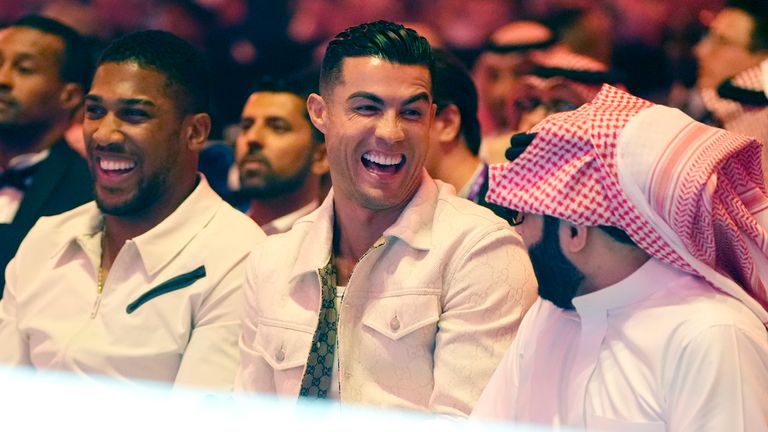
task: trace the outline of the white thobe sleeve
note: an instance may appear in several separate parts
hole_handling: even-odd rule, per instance
[[[670,365],[670,383],[667,393],[668,431],[768,431],[768,335],[756,334],[731,325],[721,325],[711,327],[694,337],[683,351],[676,365]]]
[[[17,259],[13,258],[6,268],[6,284],[2,300],[0,300],[0,364],[13,366],[18,365],[30,365],[29,346],[27,338],[18,328],[17,311],[17,300],[16,291],[19,282],[16,273],[17,264]]]
[[[515,415],[513,407],[517,398],[518,384],[518,354],[517,343],[518,339],[515,342],[505,354],[479,399],[471,414],[471,418],[482,420],[514,421]]]

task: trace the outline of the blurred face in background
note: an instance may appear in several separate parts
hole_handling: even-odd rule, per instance
[[[5,128],[27,127],[31,126],[38,127],[49,123],[60,116],[64,108],[63,93],[65,85],[60,76],[60,61],[64,48],[63,41],[56,36],[27,27],[10,27],[0,31],[0,127]]]
[[[512,100],[513,111],[509,114],[512,119],[515,130],[527,131],[548,116],[559,112],[570,111],[589,101],[573,87],[570,81],[560,78],[545,79],[536,77],[526,76],[522,81]]]
[[[512,127],[510,116],[510,95],[514,94],[522,76],[530,72],[532,67],[531,56],[534,50],[525,48],[532,45],[550,41],[552,37],[551,30],[539,23],[528,21],[517,21],[505,25],[494,32],[489,40],[493,45],[513,50],[506,52],[500,52],[488,50],[479,56],[473,68],[472,75],[478,90],[479,110],[479,115],[484,135],[491,135],[510,131]]]
[[[704,37],[695,47],[694,52],[697,59],[699,68],[697,86],[701,88],[714,88],[729,78],[744,70],[756,65],[768,55],[763,52],[755,52],[750,49],[751,41],[755,23],[752,17],[740,9],[726,8],[717,15],[711,24],[708,32]]]
[[[306,114],[305,101],[295,94],[287,92],[256,92],[250,96],[243,109],[241,119],[241,131],[236,142],[236,160],[239,168],[241,189],[244,194],[253,198],[271,198],[295,191],[305,183],[312,172],[316,149],[319,144],[315,142],[311,123]]]
[[[477,86],[480,105],[485,114],[489,116],[493,122],[493,129],[499,131],[509,130],[512,125],[508,114],[510,110],[508,105],[509,97],[516,89],[521,77],[531,68],[527,55],[520,53],[501,54],[488,52],[484,54],[479,58],[474,70],[474,75]]]

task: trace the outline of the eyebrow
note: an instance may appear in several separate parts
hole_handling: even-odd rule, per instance
[[[361,98],[368,99],[375,103],[380,104],[384,103],[383,99],[372,93],[363,91],[359,91],[351,94],[347,99],[348,101],[357,98]]]
[[[122,105],[131,105],[129,106],[141,105],[151,107],[157,106],[151,101],[147,99],[137,98],[122,98],[118,99],[118,103]],[[86,95],[84,100],[96,103],[103,103],[103,98],[99,96],[93,95]]]
[[[346,100],[350,100],[356,98],[362,98],[370,100],[375,103],[380,104],[384,104],[384,100],[378,96],[374,94],[369,92],[359,91],[351,94]],[[417,94],[412,96],[411,96],[404,101],[401,105],[408,105],[418,101],[422,101],[429,102],[430,98],[429,93],[425,92],[421,92]]]
[[[426,92],[421,92],[408,98],[403,104],[404,105],[408,105],[415,102],[420,101],[430,102],[430,95]]]
[[[21,52],[12,57],[17,61],[34,60],[41,57],[40,54],[36,53],[25,52]]]

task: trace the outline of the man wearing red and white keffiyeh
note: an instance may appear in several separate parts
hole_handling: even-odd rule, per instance
[[[768,322],[768,204],[760,161],[761,145],[757,140],[698,123],[678,110],[653,104],[606,85],[593,101],[573,111],[552,115],[534,127],[526,137],[516,137],[507,155],[515,161],[491,167],[488,201],[519,211],[513,222],[527,246],[539,284],[540,297],[524,318],[515,341],[498,368],[472,413],[476,417],[606,430],[768,430],[768,334],[764,325]]]
[[[703,103],[717,124],[730,131],[754,137],[768,145],[768,100],[764,95],[761,80],[760,63],[768,58],[768,4],[763,0],[729,0],[724,9],[720,11],[710,24],[708,32],[694,49],[698,64],[698,73],[697,86]],[[764,149],[763,160],[764,167],[768,168],[768,154]]]

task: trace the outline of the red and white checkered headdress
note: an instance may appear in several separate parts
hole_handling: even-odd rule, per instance
[[[531,57],[534,66],[554,70],[568,71],[576,73],[582,72],[597,73],[609,73],[609,68],[600,61],[587,56],[575,53],[564,47],[558,46],[549,50],[532,52]],[[524,75],[522,80],[535,88],[547,88],[559,83],[565,82],[585,101],[591,100],[600,90],[602,83],[590,83],[568,78],[562,75],[558,75],[550,77],[543,77],[532,74]]]
[[[764,323],[768,323],[768,204],[760,163],[761,145],[757,140],[698,123],[678,110],[650,103],[606,84],[594,100],[573,111],[556,114],[545,119],[532,130],[538,135],[515,161],[491,166],[487,201],[517,210],[557,217],[580,225],[617,227],[623,230],[643,249],[651,255],[683,270],[703,277],[716,287],[742,301],[756,313]]]
[[[768,107],[764,102],[756,103],[751,103],[747,100],[740,100],[737,94],[731,97],[721,91],[726,86],[744,93],[753,92],[761,95],[764,90],[762,79],[762,71],[760,65],[745,70],[725,82],[717,89],[706,88],[701,90],[702,99],[706,107],[723,126],[726,130],[754,137],[763,143],[768,145]]]

